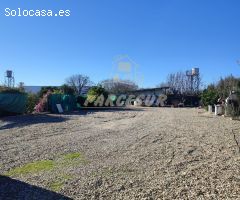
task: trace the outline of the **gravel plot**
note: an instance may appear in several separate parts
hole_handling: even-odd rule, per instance
[[[76,113],[69,115],[41,115],[10,117],[2,119],[0,123],[0,181],[0,199],[63,199],[67,198],[78,199],[240,199],[240,122],[221,117],[216,117],[201,110],[189,108],[134,108],[123,110],[105,110]],[[12,173],[10,178],[6,175],[12,170],[30,163],[47,160],[55,163],[53,169],[29,173]],[[71,161],[65,162],[66,155],[72,154],[81,155],[81,159],[73,157]]]

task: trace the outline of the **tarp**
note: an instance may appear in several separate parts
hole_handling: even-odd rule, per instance
[[[53,94],[52,93],[49,97],[48,102],[48,109],[49,111],[54,113],[58,113],[58,110],[56,104],[61,104],[62,107],[64,112],[68,112],[72,111],[77,110],[77,100],[75,96],[73,95],[54,94]]]
[[[2,115],[4,113],[13,113],[20,114],[25,112],[26,110],[27,98],[27,94],[21,93],[0,93],[0,115]]]

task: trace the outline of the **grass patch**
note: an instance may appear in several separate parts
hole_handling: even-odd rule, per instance
[[[59,192],[62,188],[64,184],[64,182],[62,181],[56,181],[51,183],[50,184],[50,188],[52,191]]]
[[[74,153],[70,153],[63,156],[63,159],[66,161],[71,161],[78,158],[81,158],[83,156],[79,153],[78,152]]]
[[[63,155],[55,160],[56,161],[50,160],[43,160],[25,164],[25,165],[11,169],[4,175],[9,176],[16,176],[30,174],[34,174],[43,171],[49,171],[53,169],[55,170],[53,171],[61,171],[71,166],[77,166],[81,164],[86,164],[89,162],[85,159],[84,155],[78,152],[73,152],[75,153],[71,153]],[[55,183],[55,187],[60,187],[60,183]]]
[[[41,171],[48,171],[53,169],[55,165],[54,161],[50,160],[41,160],[43,161],[38,161],[31,163],[29,163],[23,166],[14,168],[7,172],[6,175],[9,176],[23,175],[33,173],[37,173]]]
[[[80,152],[76,152],[74,153],[70,153],[62,156],[61,159],[61,164],[66,165],[64,166],[69,165],[74,165],[82,163],[80,164],[86,164],[88,163],[83,154],[79,153]]]
[[[50,183],[49,186],[52,191],[59,192],[63,187],[66,181],[70,180],[71,178],[72,180],[72,176],[68,175],[64,174],[66,175],[63,175],[59,177],[56,178],[56,180]]]

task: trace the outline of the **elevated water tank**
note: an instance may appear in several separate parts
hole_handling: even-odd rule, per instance
[[[199,68],[192,68],[192,75],[196,75],[194,76],[199,75]]]
[[[6,73],[6,77],[8,78],[12,78],[13,74],[14,73],[10,70],[7,70]]]

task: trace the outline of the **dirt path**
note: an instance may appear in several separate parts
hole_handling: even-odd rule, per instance
[[[240,122],[221,117],[215,117],[196,109],[150,108],[142,108],[130,110],[108,111],[91,112],[72,115],[48,115],[17,117],[6,118],[0,122],[0,172],[13,178],[38,187],[57,192],[67,197],[75,199],[200,199],[240,199],[240,154],[239,150],[240,138]],[[33,196],[40,199],[43,192],[33,192],[28,188],[24,190],[12,192],[12,185],[0,180],[0,199],[13,195],[24,196],[31,200]],[[29,163],[39,164],[38,162],[48,160],[51,167],[33,171],[29,170]]]

